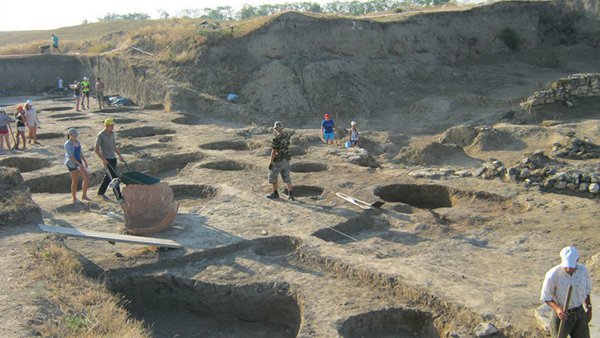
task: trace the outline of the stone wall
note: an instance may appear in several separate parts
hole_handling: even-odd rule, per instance
[[[592,198],[597,197],[600,192],[600,180],[598,174],[590,172],[586,173],[573,170],[569,171],[547,165],[553,162],[551,159],[544,155],[543,151],[539,150],[531,154],[528,154],[520,161],[512,165],[506,166],[501,162],[493,159],[483,164],[483,167],[477,172],[472,175],[485,179],[499,179],[508,182],[520,183],[528,187],[537,187],[541,190],[555,192],[567,192],[584,197]]]
[[[520,104],[522,108],[529,111],[532,107],[560,102],[564,102],[568,105],[572,105],[571,99],[583,97],[598,96],[600,95],[600,73],[574,74],[566,78],[562,78],[552,83],[552,87],[547,90],[537,91],[524,102]]]

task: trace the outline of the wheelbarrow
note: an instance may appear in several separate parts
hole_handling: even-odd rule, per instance
[[[120,181],[126,185],[134,184],[143,185],[155,185],[161,183],[161,179],[146,174],[138,171],[132,171],[128,166],[127,162],[124,161],[127,169],[128,170],[120,174]]]
[[[133,171],[129,169],[128,164],[124,162],[128,170],[120,174],[118,179],[127,186],[121,190],[124,200],[120,207],[124,210],[125,221],[125,225],[127,233],[137,235],[154,233],[166,230],[171,224],[175,218],[178,210],[179,204],[174,201],[174,194],[172,188],[166,183],[157,178],[137,171]]]

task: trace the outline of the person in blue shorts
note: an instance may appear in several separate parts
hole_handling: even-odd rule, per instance
[[[325,120],[321,122],[321,131],[323,135],[324,140],[326,144],[334,144],[335,136],[334,132],[335,124],[333,120],[331,119],[329,114],[325,114],[324,116]]]

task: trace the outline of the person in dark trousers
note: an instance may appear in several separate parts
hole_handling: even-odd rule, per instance
[[[590,275],[586,267],[578,263],[579,255],[576,248],[570,246],[562,249],[560,255],[562,262],[548,271],[545,276],[541,292],[541,300],[546,302],[553,310],[550,326],[552,338],[564,338],[569,335],[572,338],[590,338],[590,333],[588,324],[592,318],[592,307],[590,295],[592,291],[592,285]],[[567,292],[569,286],[573,287],[569,304],[567,309],[565,309],[565,303]],[[560,324],[564,320],[564,333],[562,337],[558,337]]]
[[[60,49],[59,48],[59,41],[58,37],[54,34],[52,32],[51,36],[52,40],[52,50],[55,51],[59,51],[57,52],[62,53]]]
[[[105,128],[97,135],[96,144],[94,150],[97,155],[102,161],[107,168],[108,172],[106,172],[98,191],[98,195],[106,198],[105,193],[112,179],[118,177],[118,173],[116,173],[117,163],[116,155],[123,162],[124,160],[117,147],[116,147],[114,131],[114,123],[113,119],[109,118],[104,121]],[[118,201],[122,203],[123,199],[119,186],[116,186],[113,190]]]
[[[294,201],[293,189],[290,174],[289,164],[291,157],[289,152],[290,144],[290,134],[283,132],[283,125],[280,121],[276,121],[273,128],[275,132],[275,135],[272,140],[271,145],[272,150],[271,153],[269,167],[269,183],[271,183],[273,188],[273,193],[266,197],[270,199],[275,199],[279,198],[278,187],[278,176],[280,173],[284,183],[286,183],[288,191],[288,199]]]

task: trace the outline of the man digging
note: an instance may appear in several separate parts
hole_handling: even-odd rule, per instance
[[[272,140],[271,145],[272,150],[270,158],[269,171],[269,183],[271,183],[273,187],[273,193],[266,197],[270,199],[275,199],[279,198],[278,189],[278,175],[281,174],[282,180],[287,185],[288,193],[288,199],[294,202],[294,198],[292,190],[292,183],[290,175],[289,162],[291,158],[289,153],[290,141],[290,135],[283,132],[283,123],[277,120],[274,124],[275,135]]]
[[[114,123],[113,119],[109,118],[104,121],[105,127],[97,136],[96,143],[94,150],[97,155],[102,161],[107,170],[98,191],[98,196],[102,196],[104,198],[108,198],[104,195],[112,179],[119,177],[117,171],[116,173],[117,163],[116,154],[123,163],[124,160],[117,147],[115,142],[114,127]],[[113,190],[118,201],[122,204],[123,198],[118,185],[112,189]]]

